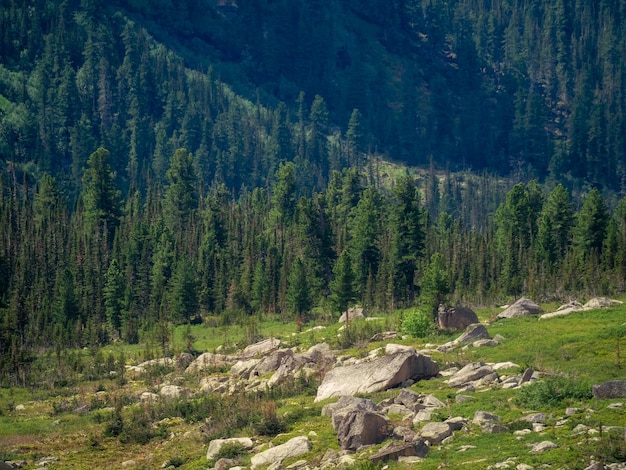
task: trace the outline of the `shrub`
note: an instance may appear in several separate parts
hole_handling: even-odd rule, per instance
[[[517,405],[532,408],[538,408],[560,406],[565,400],[570,399],[579,400],[590,399],[592,396],[591,386],[584,381],[568,377],[553,377],[535,382],[528,386],[520,389],[515,400]]]
[[[246,451],[244,447],[241,443],[237,442],[232,442],[223,444],[214,460],[218,460],[223,458],[228,459],[235,459],[244,454]]]
[[[434,328],[434,324],[432,320],[432,316],[420,310],[413,310],[404,316],[402,320],[402,330],[413,337],[418,338],[422,338],[433,332]]]

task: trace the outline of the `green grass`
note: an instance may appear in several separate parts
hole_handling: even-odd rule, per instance
[[[456,432],[450,442],[433,448],[419,468],[484,468],[517,455],[516,464],[524,463],[537,467],[549,464],[554,468],[583,469],[594,456],[612,460],[626,458],[623,442],[605,432],[595,441],[586,436],[573,436],[571,430],[579,423],[599,429],[603,425],[626,426],[626,409],[608,409],[610,402],[589,398],[590,384],[626,376],[620,348],[626,348],[626,306],[539,321],[536,317],[501,320],[487,326],[491,335],[501,334],[505,339],[496,347],[471,348],[432,355],[443,370],[451,365],[461,366],[473,361],[495,362],[514,361],[521,367],[503,373],[518,373],[529,365],[549,375],[547,379],[523,390],[491,390],[469,393],[474,400],[456,404],[457,390],[449,388],[441,377],[416,383],[411,388],[420,393],[432,393],[447,405],[437,412],[437,419],[458,416],[471,420],[477,410],[492,411],[515,430],[525,426],[517,421],[530,411],[545,411],[548,416],[545,432],[516,436],[513,432],[491,435],[470,424],[469,431]],[[158,388],[159,384],[178,376],[181,371],[163,371],[170,373],[169,378],[150,375],[120,383],[111,377],[82,382],[80,373],[74,374],[71,388],[0,389],[0,446],[6,458],[27,460],[33,464],[42,456],[57,455],[62,459],[57,468],[83,469],[96,460],[100,466],[118,467],[122,461],[134,459],[138,468],[157,468],[167,462],[176,464],[179,469],[194,470],[208,467],[205,456],[207,439],[221,433],[232,435],[253,435],[263,417],[263,408],[271,406],[285,433],[276,436],[258,435],[259,443],[280,444],[297,435],[308,435],[314,447],[304,458],[316,462],[328,448],[339,450],[336,434],[329,419],[321,416],[322,403],[314,403],[315,385],[295,383],[273,392],[248,398],[240,396],[210,399],[192,398],[188,401],[153,408],[151,412],[155,423],[166,417],[181,416],[178,421],[167,421],[165,433],[158,434],[143,444],[113,436],[107,437],[104,432],[113,412],[104,408],[115,396],[127,403],[136,402],[140,392]],[[209,320],[204,325],[181,326],[172,330],[172,352],[184,351],[190,334],[197,352],[213,351],[222,344],[232,352],[259,338],[278,337],[286,347],[297,346],[304,350],[316,343],[327,340],[336,349],[342,342],[337,336],[340,325],[333,323],[321,330],[296,333],[296,324],[269,317],[261,322],[220,326]],[[355,344],[342,353],[362,357],[386,342],[366,342],[373,332],[397,328],[400,311],[377,322],[353,322]],[[103,354],[124,355],[127,364],[142,362],[148,356],[159,357],[159,348],[153,344],[127,345],[116,343],[105,348]],[[394,339],[389,342],[409,344],[421,349],[428,343],[442,344],[456,337],[459,333],[437,332],[423,338]],[[212,427],[207,435],[198,431],[209,416],[229,416],[229,428]],[[540,454],[530,454],[530,445],[544,440],[558,441],[559,448]],[[557,426],[567,406],[581,409],[562,426]],[[367,458],[378,446],[357,456],[356,468],[368,468]],[[397,389],[369,396],[376,402],[398,395]],[[89,413],[79,414],[73,410],[83,402],[94,405]],[[124,410],[124,418],[129,420],[142,409],[136,406]],[[479,310],[479,317],[485,320],[494,316],[495,309]],[[109,398],[100,403],[94,400],[96,390],[104,390]],[[77,355],[85,361],[93,361],[93,353],[77,350]],[[198,377],[184,377],[184,384],[193,388],[197,383]],[[243,453],[239,458],[244,465],[249,464],[250,453]],[[478,448],[459,452],[462,445],[472,445]],[[390,462],[390,469],[409,468]],[[27,406],[25,411],[14,410],[19,403]],[[316,325],[307,324],[303,332]]]

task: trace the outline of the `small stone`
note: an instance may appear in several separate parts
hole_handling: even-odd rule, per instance
[[[615,403],[609,404],[607,408],[612,409],[619,409],[623,407],[624,407],[624,403],[619,402]]]
[[[569,407],[568,407],[565,412],[566,416],[572,416],[576,414],[580,411],[579,408]]]

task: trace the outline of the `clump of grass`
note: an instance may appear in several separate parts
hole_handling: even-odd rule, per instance
[[[223,444],[214,460],[225,459],[237,459],[247,451],[242,444],[238,442],[231,442]]]
[[[592,390],[591,386],[588,382],[568,377],[551,377],[535,382],[530,385],[520,389],[515,400],[517,405],[535,409],[560,406],[567,400],[584,400],[592,398]]]

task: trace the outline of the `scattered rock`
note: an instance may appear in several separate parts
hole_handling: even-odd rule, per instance
[[[251,460],[251,466],[252,470],[265,465],[269,465],[277,462],[281,462],[286,459],[303,455],[311,450],[311,443],[307,437],[303,436],[299,436],[291,439],[285,443],[271,448],[253,456]]]
[[[348,413],[339,424],[337,428],[339,443],[342,449],[355,451],[364,445],[375,444],[381,443],[388,437],[389,433],[388,425],[389,421],[387,417],[377,412],[364,410],[356,410]]]
[[[252,449],[253,443],[250,438],[228,438],[226,439],[215,439],[210,441],[206,457],[209,461],[214,459],[219,453],[221,449],[224,445],[237,444],[241,445],[245,449]]]
[[[392,442],[381,449],[377,453],[370,457],[370,461],[375,464],[382,462],[398,460],[403,457],[415,457],[424,458],[430,450],[428,446],[423,440],[420,439],[410,443],[397,444]]]
[[[585,310],[611,307],[621,305],[622,303],[621,301],[610,299],[606,297],[598,297],[590,300],[582,306]]]
[[[512,305],[507,308],[497,316],[497,319],[512,318],[517,317],[530,316],[536,314],[543,313],[541,307],[528,298],[521,298]]]
[[[192,374],[214,370],[222,366],[230,365],[234,362],[232,357],[221,354],[214,354],[209,352],[205,352],[199,356],[189,364],[185,370],[185,374]]]
[[[474,311],[468,308],[460,307],[456,307],[448,308],[442,305],[438,308],[438,323],[439,329],[453,329],[460,330],[465,328],[472,324],[479,323],[479,319]]]
[[[525,421],[531,423],[544,423],[546,419],[546,414],[544,413],[532,413],[522,418],[521,421]]]
[[[175,385],[164,385],[161,389],[159,393],[162,399],[166,401],[170,401],[185,397],[188,397],[190,393],[188,389]]]
[[[372,393],[389,389],[399,385],[409,379],[418,380],[436,376],[439,371],[438,365],[427,356],[410,352],[403,352],[391,355],[387,355],[373,361],[347,366],[333,368],[326,374],[322,383],[318,389],[315,403],[334,396],[353,395],[359,393]]]
[[[613,380],[602,383],[593,385],[592,390],[594,398],[601,399],[626,398],[626,380]]]
[[[487,422],[501,421],[501,418],[497,415],[484,411],[476,411],[473,419],[472,423],[475,424],[481,425]]]
[[[132,468],[136,466],[136,462],[133,460],[128,460],[121,463],[123,469],[125,469]]]
[[[452,435],[452,429],[448,423],[442,422],[429,422],[421,429],[420,434],[421,437],[426,440],[432,445],[438,444],[448,437]]]
[[[544,451],[552,449],[558,448],[558,445],[550,441],[543,441],[534,445],[533,446],[531,452],[536,453],[544,452]]]
[[[21,404],[20,404],[15,407],[15,411],[24,411],[26,409],[25,405]]]
[[[405,345],[390,343],[388,343],[385,347],[385,354],[389,355],[403,352],[416,353],[416,351],[414,347]]]
[[[448,386],[456,388],[465,386],[469,383],[477,381],[484,377],[489,376],[495,373],[497,377],[497,372],[494,371],[492,367],[481,362],[468,364],[452,376],[448,381]]]
[[[366,317],[366,311],[362,308],[350,308],[341,315],[338,322],[343,323],[357,319]]]

